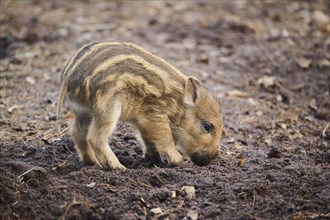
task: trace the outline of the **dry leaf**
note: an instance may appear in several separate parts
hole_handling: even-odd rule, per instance
[[[171,191],[170,196],[172,199],[176,198],[176,191]]]
[[[180,201],[175,202],[175,207],[179,209],[182,208],[183,204],[184,204],[184,200],[180,200]]]
[[[28,76],[27,78],[26,76],[26,81],[31,84],[33,84],[31,85],[35,84],[35,81],[32,77]]]
[[[201,56],[197,58],[196,61],[200,63],[208,64],[209,62],[209,58],[207,54],[201,54],[203,55],[199,55]]]
[[[189,210],[187,214],[187,217],[191,219],[192,220],[197,220],[198,218],[198,211],[196,210]]]
[[[309,59],[303,58],[305,57],[299,57],[301,58],[297,58],[296,60],[299,66],[304,69],[309,67],[311,65],[312,61]]]
[[[196,196],[195,187],[193,186],[183,186],[182,188],[185,192],[188,198],[192,198]]]
[[[330,20],[329,16],[324,13],[324,12],[320,10],[317,10],[313,12],[312,17],[313,20],[321,30],[328,31],[329,31],[329,26]]]
[[[326,132],[329,127],[330,123],[327,123],[326,127],[322,130],[322,137],[325,138],[326,136]]]
[[[322,60],[318,61],[318,65],[321,67],[329,67],[330,65],[330,61],[326,59],[320,59]]]
[[[259,103],[252,98],[248,98],[248,100],[249,104],[254,105],[254,106],[258,104]]]
[[[268,38],[268,40],[274,41],[278,40],[283,37],[285,37],[283,38],[289,37],[289,32],[285,29],[271,29],[270,34]]]
[[[88,184],[87,183],[87,187],[91,188],[95,186],[96,184],[96,182],[92,182]]]
[[[235,138],[229,138],[227,141],[227,143],[234,143],[235,142]]]
[[[312,122],[316,121],[315,120],[315,118],[313,116],[309,115],[310,116],[306,116],[303,118],[309,121]]]
[[[146,202],[142,196],[140,199],[140,201],[144,204],[146,204]]]
[[[161,214],[163,212],[161,208],[159,207],[157,207],[152,209],[149,211],[155,215]]]
[[[23,108],[23,106],[21,105],[14,105],[10,107],[7,109],[8,114],[9,113],[11,113],[15,110]]]
[[[243,124],[251,124],[256,122],[257,121],[256,117],[252,116],[245,116],[247,117],[242,117],[244,118],[240,120],[240,123]]]
[[[239,144],[236,143],[236,145],[235,143],[233,147],[239,150],[242,150],[243,148],[243,146]]]
[[[227,63],[232,62],[232,58],[230,57],[220,57],[219,60],[220,63]]]
[[[108,184],[106,184],[107,188],[110,192],[114,193],[118,191],[115,187]]]
[[[225,150],[225,154],[231,156],[229,155],[233,155],[235,153],[232,151],[227,150],[226,152]]]
[[[323,11],[317,10],[313,12],[312,16],[313,20],[317,22],[319,24],[328,23],[329,21],[329,16],[322,12]]]
[[[293,220],[300,220],[305,219],[304,215],[300,212],[295,212],[292,217]]]
[[[300,139],[304,136],[297,130],[296,130],[292,132],[293,133],[289,135],[289,137],[291,140]]]
[[[316,99],[314,98],[312,98],[309,104],[309,107],[314,110],[317,110]]]
[[[269,145],[273,144],[272,143],[272,140],[270,139],[265,139],[265,141],[264,142]]]
[[[235,158],[239,159],[238,163],[237,164],[238,167],[242,167],[243,166],[245,161],[244,162],[244,158],[240,155]]]
[[[226,95],[230,97],[246,98],[248,94],[244,92],[237,90],[232,90],[226,93]]]
[[[66,120],[70,120],[74,118],[74,117],[73,113],[70,112],[68,113],[62,117]]]
[[[287,128],[287,127],[286,123],[277,123],[278,126],[284,130],[288,129]]]
[[[267,88],[271,86],[274,86],[275,84],[276,77],[274,76],[267,76],[265,75],[263,76],[257,80],[257,82],[259,85],[263,85],[266,89]]]

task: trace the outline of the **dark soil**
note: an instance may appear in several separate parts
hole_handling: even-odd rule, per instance
[[[330,214],[330,97],[330,46],[329,1],[212,1],[208,2],[118,1],[18,1],[0,0],[0,62],[0,219],[197,219],[228,219],[330,219]],[[130,128],[126,125],[120,125],[111,139],[110,144],[120,161],[128,168],[125,172],[100,170],[79,161],[67,128],[73,118],[67,109],[64,119],[56,120],[55,113],[61,72],[68,59],[83,45],[92,41],[128,41],[142,46],[161,56],[186,74],[198,77],[221,102],[225,126],[225,135],[221,142],[221,157],[207,167],[198,167],[187,159],[184,165],[173,168],[148,167],[144,161],[140,147]],[[191,195],[185,191],[185,186],[193,186],[196,193]]]

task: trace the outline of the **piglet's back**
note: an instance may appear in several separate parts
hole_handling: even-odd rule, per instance
[[[101,43],[93,42],[80,49],[71,59],[65,67],[61,77],[62,83],[62,87],[61,92],[64,97],[67,93],[70,98],[78,102],[85,103],[93,101],[97,95],[108,93],[114,93],[125,90],[129,90],[136,95],[145,96],[149,95],[156,96],[170,95],[175,92],[181,93],[187,77],[164,60],[140,47],[130,43],[121,43],[117,42]]]

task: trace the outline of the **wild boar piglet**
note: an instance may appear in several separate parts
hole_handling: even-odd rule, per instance
[[[69,61],[63,71],[61,78],[61,87],[58,102],[58,116],[60,116],[61,106],[66,99],[75,117],[72,129],[72,137],[81,160],[105,169],[125,169],[113,152],[108,144],[109,138],[119,121],[126,122],[132,125],[143,150],[145,158],[154,164],[163,164],[163,156],[170,165],[178,165],[183,159],[178,149],[189,156],[194,163],[200,166],[207,165],[219,155],[219,145],[223,129],[223,125],[220,105],[213,95],[205,88],[199,80],[191,76],[187,76],[159,57],[132,43],[108,42],[93,42],[80,49]]]

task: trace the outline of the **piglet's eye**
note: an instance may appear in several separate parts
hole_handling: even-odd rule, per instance
[[[203,130],[208,133],[212,132],[214,128],[214,125],[211,123],[204,121],[203,120],[201,125]]]

